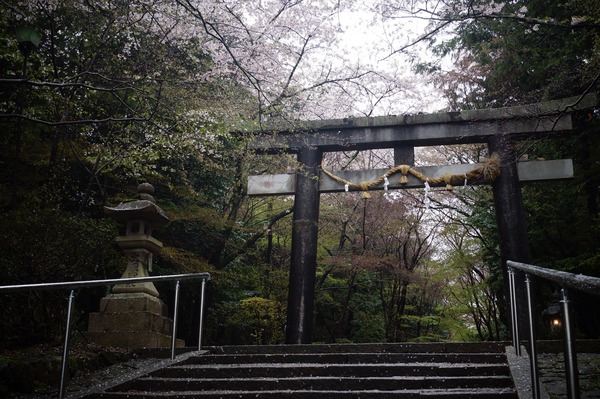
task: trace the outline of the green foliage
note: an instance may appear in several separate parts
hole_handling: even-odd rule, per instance
[[[115,223],[107,219],[100,220],[76,218],[64,212],[53,210],[41,210],[33,209],[0,214],[1,247],[3,283],[23,283],[59,281],[66,279],[76,279],[98,275],[114,276],[115,270],[122,263],[116,260],[118,254],[112,244],[117,232]]]
[[[33,209],[29,211],[16,211],[0,214],[0,262],[3,266],[0,271],[0,280],[4,284],[23,284],[119,277],[124,265],[123,260],[114,247],[113,241],[117,231],[114,222],[105,219],[101,220],[76,218],[62,211]],[[62,333],[67,294],[63,291],[43,291],[20,294],[5,294],[2,303],[2,344],[20,344],[59,339]],[[106,289],[82,291],[78,302],[84,309],[90,302],[97,301]]]
[[[286,313],[288,273],[282,270],[274,270],[264,264],[241,264],[233,261],[225,270],[215,272],[215,279],[211,282],[212,300],[206,326],[208,339],[214,344],[283,344]]]
[[[179,273],[189,273],[206,272],[213,273],[215,272],[214,267],[198,256],[196,252],[191,251],[178,247],[173,247],[167,246],[162,248],[158,255],[158,259],[163,266],[167,269]]]
[[[107,3],[70,0],[56,4],[19,2],[4,9],[0,21],[3,50],[0,54],[3,83],[0,92],[6,100],[0,106],[4,133],[0,141],[0,153],[3,164],[0,174],[0,206],[13,209],[24,201],[36,199],[43,205],[71,207],[80,213],[105,202],[117,187],[149,179],[163,181],[174,191],[197,197],[201,189],[206,202],[223,201],[218,205],[225,208],[229,194],[220,172],[226,171],[239,145],[223,127],[224,109],[235,104],[236,93],[242,100],[243,94],[234,83],[198,78],[209,71],[213,63],[194,37],[164,34],[168,18],[176,9],[157,1],[143,1]],[[24,21],[36,28],[43,38],[40,46],[27,53],[20,51],[12,29]],[[222,99],[224,91],[233,98]]]
[[[204,255],[205,259],[210,259],[213,248],[216,242],[221,242],[226,239],[222,234],[224,226],[222,216],[217,212],[209,208],[201,208],[195,205],[191,205],[178,210],[173,209],[173,218],[171,223],[160,231],[157,231],[157,237],[165,240],[170,245],[181,248],[194,253]]]
[[[385,321],[383,315],[379,312],[372,313],[358,310],[354,313],[352,321],[351,320],[352,333],[350,338],[351,342],[358,343],[383,342],[386,340],[385,333]]]
[[[339,342],[343,340],[350,342],[380,342],[385,341],[385,332],[383,315],[378,290],[377,275],[373,272],[353,264],[350,262],[333,266],[328,264],[326,268],[319,266],[317,274],[318,285],[316,295],[315,335],[317,341],[332,342]]]
[[[483,0],[472,4],[460,16],[450,12],[448,18],[461,21],[455,25],[455,36],[437,46],[437,54],[444,55],[455,52],[461,73],[447,75],[439,80],[446,88],[454,108],[463,109],[505,106],[567,97],[583,93],[597,77],[600,61],[597,50],[600,40],[598,27],[600,19],[596,0],[575,1],[563,0],[550,3],[542,0],[528,0],[506,3]],[[464,2],[457,1],[452,3],[459,11]],[[456,88],[469,86],[467,93],[460,93]],[[463,17],[468,11],[470,18]]]
[[[246,337],[247,343],[256,345],[279,344],[284,343],[284,329],[286,317],[286,307],[285,303],[260,297],[251,297],[240,301],[240,305],[231,319],[232,327],[239,329],[241,337]]]
[[[102,207],[135,198],[138,182],[149,181],[155,186],[157,202],[173,220],[169,226],[155,231],[155,236],[165,243],[165,251],[155,259],[155,272],[166,274],[189,271],[212,271],[221,265],[221,257],[231,241],[237,240],[231,247],[243,255],[246,250],[240,243],[254,232],[236,229],[235,218],[241,202],[244,170],[240,165],[245,155],[243,140],[230,134],[229,124],[248,117],[249,97],[235,81],[220,81],[207,75],[214,64],[200,40],[184,31],[176,33],[170,24],[178,18],[176,5],[159,1],[112,2],[68,0],[56,3],[19,1],[2,5],[0,16],[0,90],[3,100],[0,104],[0,214],[3,231],[1,259],[7,267],[2,272],[2,283],[40,282],[118,276],[124,271],[120,256],[114,249],[113,240],[119,233],[114,223],[103,219]],[[47,306],[37,293],[28,300],[7,303],[7,314],[14,311],[13,329],[2,338],[12,339],[23,330],[46,332],[30,340],[52,340],[61,329],[62,317],[57,317],[64,307],[62,296]],[[14,27],[25,22],[33,26],[42,36],[41,46],[26,52],[15,41]],[[87,321],[87,313],[95,307],[100,291],[86,294],[82,291],[77,300],[82,312],[81,319]],[[40,328],[33,329],[31,321],[24,320],[28,302],[35,307],[46,306],[36,318]],[[172,293],[172,287],[165,285],[167,299]]]
[[[598,50],[600,42],[600,14],[597,0],[561,1],[524,0],[506,3],[483,0],[469,3],[468,7],[461,1],[450,2],[448,18],[455,21],[456,35],[436,47],[439,55],[455,55],[457,71],[436,76],[455,109],[495,107],[538,102],[598,92],[600,58]],[[523,196],[527,214],[528,233],[533,263],[578,273],[598,275],[600,271],[598,261],[598,190],[600,171],[598,167],[598,119],[594,116],[597,110],[589,109],[574,114],[575,131],[568,137],[543,137],[521,143],[518,156],[527,155],[529,159],[573,158],[575,165],[575,178],[569,181],[528,184],[523,187]],[[482,191],[471,203],[472,207],[464,221],[473,227],[481,240],[481,258],[490,274],[485,282],[502,302],[502,276],[497,247],[498,234],[496,230],[491,198]],[[586,334],[597,335],[600,330],[600,321],[595,317],[580,316],[579,322]],[[586,299],[582,304],[581,315],[596,314],[589,311],[596,299]],[[500,301],[499,311],[506,308]],[[431,70],[424,64],[422,71]]]
[[[597,133],[600,127],[597,123],[586,124],[585,129],[571,137],[549,142],[539,142],[528,148],[533,157],[573,157],[575,162],[575,179],[558,182],[539,183],[526,186],[523,190],[528,219],[532,253],[538,263],[552,267],[560,264],[562,269],[576,273],[600,275],[600,266],[593,260],[598,252],[598,244],[600,236],[598,221],[598,199],[597,186],[600,174],[597,161],[600,154],[595,150],[599,145]],[[585,261],[589,256],[590,262]]]

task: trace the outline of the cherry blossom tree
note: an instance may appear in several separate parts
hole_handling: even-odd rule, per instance
[[[414,105],[421,96],[419,87],[411,77],[409,67],[399,65],[397,59],[385,60],[381,54],[385,41],[371,34],[375,21],[365,21],[365,16],[373,15],[365,4],[356,1],[348,2],[312,0],[223,1],[224,2],[178,0],[178,4],[190,14],[185,27],[202,37],[202,42],[219,67],[212,72],[244,83],[254,94],[258,102],[258,116],[262,121],[276,117],[307,119],[404,113],[419,107]]]
[[[496,0],[447,0],[437,1],[401,0],[390,2],[379,1],[373,8],[395,34],[390,36],[390,56],[427,47],[418,62],[419,70],[431,73],[438,87],[442,88],[453,109],[495,107],[543,101],[588,93],[597,90],[600,78],[598,50],[600,21],[597,0],[574,1],[568,0],[552,2],[533,0],[506,1]],[[396,29],[407,17],[422,21],[423,30],[406,36]]]

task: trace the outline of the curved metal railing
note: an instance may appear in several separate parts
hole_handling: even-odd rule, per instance
[[[68,358],[71,324],[71,316],[75,294],[74,293],[75,289],[101,286],[148,282],[171,281],[176,281],[175,297],[173,321],[171,347],[171,359],[173,360],[175,356],[176,337],[178,317],[180,281],[185,280],[198,279],[202,279],[200,305],[198,351],[201,351],[204,312],[204,302],[206,282],[210,280],[210,273],[193,273],[191,274],[184,274],[130,278],[78,281],[14,285],[0,286],[0,294],[35,291],[66,289],[70,290],[68,301],[67,317],[63,350],[59,394],[60,399],[64,397],[65,387],[65,378],[68,367]]]
[[[525,273],[525,280],[530,338],[529,342],[531,378],[532,386],[532,395],[534,399],[539,399],[541,396],[537,363],[536,334],[530,274],[555,283],[561,287],[563,322],[565,349],[564,357],[567,386],[567,398],[572,399],[579,399],[579,381],[577,363],[577,359],[572,332],[572,321],[568,289],[578,290],[594,295],[600,295],[600,278],[549,269],[533,265],[511,261],[507,261],[507,265],[509,274],[510,304],[513,343],[516,355],[521,355],[518,325],[518,307],[515,285],[515,269]]]

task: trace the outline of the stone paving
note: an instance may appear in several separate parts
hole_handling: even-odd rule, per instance
[[[538,365],[541,385],[546,393],[548,399],[566,399],[566,379],[564,369],[564,358],[562,353],[542,353],[538,355]],[[577,358],[581,399],[592,399],[600,398],[600,353],[578,353]]]

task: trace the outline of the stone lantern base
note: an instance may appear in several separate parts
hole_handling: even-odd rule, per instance
[[[171,346],[172,320],[167,317],[167,307],[159,298],[145,293],[121,293],[117,294],[111,294],[101,299],[99,312],[89,314],[89,321],[87,336],[90,341],[102,346],[109,346],[127,349],[152,348],[167,348]],[[176,343],[177,348],[185,346],[184,341],[178,339]]]

